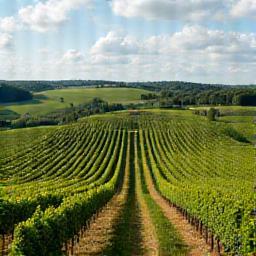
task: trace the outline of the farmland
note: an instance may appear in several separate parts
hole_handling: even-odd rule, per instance
[[[85,118],[74,124],[56,127],[32,128],[28,130],[14,130],[1,132],[0,173],[0,224],[2,237],[1,244],[3,254],[31,256],[36,255],[193,255],[253,255],[256,251],[255,220],[255,149],[252,142],[255,129],[252,116],[243,116],[221,117],[218,122],[209,122],[203,117],[194,115],[188,110],[147,110],[113,113]],[[248,143],[239,142],[223,132],[223,127],[232,125],[242,134],[246,126],[245,136],[250,139]]]
[[[75,106],[77,105],[86,103],[93,99],[93,98],[98,97],[111,103],[122,103],[120,104],[136,103],[140,102],[140,95],[149,92],[141,89],[121,88],[68,88],[66,89],[60,89],[45,91],[38,93],[34,93],[34,98],[33,100],[17,103],[3,104],[0,110],[10,110],[22,115],[28,113],[35,115],[39,115],[65,108],[69,107],[72,102]],[[63,102],[61,102],[60,98],[63,98]]]

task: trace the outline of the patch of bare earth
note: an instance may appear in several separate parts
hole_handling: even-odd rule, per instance
[[[0,238],[0,255],[4,256],[9,254],[10,246],[11,248],[12,236],[10,235],[5,235],[4,238],[4,240],[2,236]]]

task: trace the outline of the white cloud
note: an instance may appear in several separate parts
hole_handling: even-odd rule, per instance
[[[95,56],[99,55],[104,56],[125,56],[130,55],[132,56],[147,55],[155,56],[153,55],[175,55],[181,59],[183,55],[188,59],[188,53],[193,56],[197,55],[197,56],[201,55],[207,58],[207,57],[211,59],[223,57],[239,61],[244,55],[248,60],[249,63],[252,59],[254,61],[256,57],[256,33],[245,34],[236,32],[225,32],[221,30],[211,30],[201,26],[185,26],[181,31],[170,35],[153,36],[148,38],[143,41],[140,41],[135,38],[115,32],[109,32],[106,36],[99,39],[91,49],[91,54]]]
[[[130,36],[125,36],[118,32],[110,31],[105,37],[101,37],[92,48],[91,51],[92,54],[102,54],[100,53],[107,54],[137,54],[140,46],[138,41],[134,38]]]
[[[233,4],[231,11],[231,15],[234,17],[250,17],[256,19],[256,1],[254,0],[240,0]]]
[[[251,18],[256,19],[256,0],[184,0],[138,0],[134,1],[128,0],[112,0],[110,4],[114,13],[121,16],[128,17],[142,17],[148,19],[180,20],[187,21],[191,21],[195,22],[209,20],[225,20],[233,18]]]
[[[15,18],[12,16],[8,17],[0,18],[0,30],[7,32],[12,32],[17,29],[17,24]]]
[[[163,50],[171,52],[175,49],[179,52],[188,52],[210,54],[229,55],[232,57],[239,55],[246,54],[250,55],[256,52],[256,34],[247,34],[236,32],[225,32],[221,30],[211,30],[204,27],[198,26],[185,26],[182,31],[175,33],[170,37],[170,41],[169,45]],[[254,60],[254,56],[249,57],[248,61],[253,58]]]
[[[217,18],[228,8],[229,4],[232,0],[172,0],[138,0],[134,1],[128,0],[112,0],[110,4],[114,13],[121,16],[130,17],[142,17],[150,19],[156,19],[179,20],[201,20],[207,18],[205,17]]]
[[[71,64],[76,63],[78,63],[82,61],[84,57],[83,56],[81,52],[74,49],[69,49],[71,50],[66,51],[63,56],[61,60],[61,63]]]
[[[10,35],[6,33],[0,33],[0,49],[6,48],[11,45],[13,37]]]
[[[90,59],[91,60],[91,64],[96,65],[107,65],[124,64],[128,64],[132,62],[131,58],[127,57],[128,56],[105,55],[92,55]]]
[[[149,37],[142,40],[123,33],[112,31],[106,34],[106,36],[99,38],[88,52],[81,52],[77,49],[70,49],[63,52],[59,48],[56,52],[51,49],[38,49],[40,56],[39,58],[34,58],[33,54],[29,55],[22,59],[17,58],[10,63],[6,60],[10,58],[0,56],[0,64],[2,68],[0,71],[0,75],[6,79],[8,73],[12,79],[39,79],[43,77],[45,79],[67,79],[71,78],[94,79],[125,80],[129,81],[146,80],[180,80],[195,81],[215,83],[252,83],[255,81],[256,59],[256,33],[248,33],[228,32],[221,30],[215,30],[200,26],[189,26],[182,27],[181,31],[170,34]],[[7,34],[0,34],[0,45],[8,46],[12,40],[11,36]],[[0,55],[4,53],[11,55],[10,51],[0,51]]]
[[[33,30],[40,32],[44,32],[63,23],[68,19],[68,15],[70,11],[77,9],[83,5],[89,7],[93,0],[48,0],[46,1],[39,1],[34,5],[30,5],[23,8],[19,10],[19,17],[22,23],[28,26]]]
[[[91,65],[103,65],[108,70],[112,70],[111,74],[115,74],[115,79],[118,75],[118,69],[121,74],[127,73],[130,80],[136,79],[151,80],[173,79],[198,81],[219,82],[223,82],[230,83],[230,81],[245,82],[252,79],[254,75],[256,63],[256,34],[253,33],[247,34],[235,32],[227,32],[220,30],[213,30],[200,26],[185,26],[182,30],[173,34],[149,37],[144,40],[140,40],[117,32],[109,32],[106,36],[99,39],[92,47],[90,61]],[[125,42],[129,42],[128,46]]]

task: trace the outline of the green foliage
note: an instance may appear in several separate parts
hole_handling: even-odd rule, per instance
[[[198,124],[190,122],[188,127],[183,123],[179,128],[175,122],[170,123],[162,121],[162,124],[159,123],[154,132],[145,131],[141,131],[140,138],[141,142],[146,148],[143,154],[151,167],[151,173],[154,179],[158,189],[162,195],[180,208],[186,210],[191,217],[195,217],[199,220],[221,240],[227,252],[239,255],[246,255],[255,251],[255,225],[252,214],[255,204],[255,197],[253,193],[253,182],[245,181],[251,178],[246,176],[246,171],[253,170],[253,149],[251,146],[251,154],[244,152],[247,148],[232,148],[225,145],[226,141],[221,137],[216,136],[209,128],[203,127],[202,123]],[[164,146],[169,144],[165,138],[164,127],[171,129],[170,145],[168,147],[171,151],[171,159],[168,151],[164,150]],[[234,179],[230,180],[224,177],[232,173]],[[237,173],[233,170],[236,168],[240,171]],[[202,140],[205,144],[201,145]],[[192,167],[189,163],[193,163]],[[198,174],[196,170],[200,170]]]
[[[114,195],[118,186],[123,166],[123,162],[125,150],[127,132],[118,132],[118,138],[113,135],[111,145],[105,144],[103,151],[100,146],[97,152],[93,152],[93,146],[91,152],[96,153],[100,152],[109,155],[103,160],[100,156],[95,162],[93,158],[95,168],[92,168],[89,173],[94,169],[95,173],[87,179],[87,185],[80,181],[77,191],[70,187],[70,192],[66,191],[66,196],[62,203],[57,207],[50,207],[45,211],[38,210],[26,221],[19,224],[15,230],[13,246],[12,245],[11,255],[61,255],[61,251],[63,243],[70,239],[79,232],[82,227],[86,225],[87,221]],[[106,171],[102,175],[100,172],[102,169]],[[101,143],[95,145],[103,145],[104,139]],[[100,162],[103,167],[97,167]],[[63,194],[60,189],[59,195]],[[106,149],[111,149],[108,153]],[[115,147],[114,141],[117,143]],[[95,154],[96,158],[99,155]],[[105,165],[108,163],[107,168]],[[64,185],[65,183],[59,185]]]
[[[223,131],[224,134],[228,136],[237,141],[245,143],[249,143],[249,142],[245,136],[244,136],[235,129],[233,127],[229,126],[230,127],[226,127]]]
[[[13,120],[19,118],[20,115],[17,113],[13,111],[6,109],[1,110],[0,108],[0,120],[4,121],[7,120],[5,121],[9,120]]]
[[[30,100],[32,99],[32,94],[28,91],[7,85],[2,83],[1,85],[0,83],[0,103],[15,102]]]
[[[146,184],[145,175],[150,175],[147,161],[145,158],[145,153],[143,145],[135,140],[135,144],[137,159],[136,172],[138,177],[136,182],[141,182],[142,190],[142,195],[146,203],[151,218],[155,228],[159,244],[159,249],[160,255],[176,255],[174,256],[187,255],[188,253],[188,249],[177,232],[175,228],[172,224],[164,214],[159,206],[150,195],[148,188]]]
[[[207,117],[209,121],[216,121],[216,117],[218,116],[219,111],[218,110],[214,108],[210,108],[207,112]]]
[[[100,98],[110,104],[116,104],[118,103],[124,105],[131,103],[141,103],[140,95],[149,92],[144,90],[132,88],[81,88],[73,88],[61,89],[50,90],[39,93],[34,93],[34,100],[25,102],[5,105],[4,104],[3,109],[8,109],[13,111],[23,116],[25,113],[29,113],[33,116],[43,116],[66,109],[70,109],[70,104],[68,104],[72,102],[76,108],[80,105],[85,105],[90,103],[95,97]],[[64,102],[60,102],[60,97],[64,97]]]
[[[111,104],[99,98],[95,98],[86,104],[81,104],[78,106],[74,106],[74,104],[70,102],[70,107],[55,112],[49,113],[45,115],[39,116],[32,116],[28,113],[17,119],[13,120],[9,123],[5,122],[0,122],[0,125],[7,127],[14,128],[20,128],[31,127],[51,125],[66,124],[70,123],[75,122],[80,118],[100,113],[104,113],[108,112],[124,110],[124,106],[121,104],[114,104],[116,103]]]
[[[57,207],[62,202],[63,196],[61,195],[47,194],[49,195],[39,195],[32,198],[31,197],[15,200],[8,200],[0,199],[0,234],[9,234],[13,233],[14,226],[20,222],[24,221],[30,217],[31,217],[38,205],[44,210],[51,206]]]
[[[77,123],[56,128],[40,137],[32,128],[24,139],[21,132],[11,131],[0,133],[5,138],[10,132],[15,134],[16,147],[6,140],[0,140],[0,163],[1,185],[0,220],[1,233],[10,233],[14,230],[14,240],[12,248],[12,255],[60,255],[63,243],[75,236],[97,210],[101,207],[116,193],[124,172],[126,154],[131,154],[141,160],[150,172],[158,189],[163,196],[202,222],[221,240],[227,252],[239,255],[249,255],[255,252],[255,226],[254,219],[255,197],[254,188],[255,152],[252,145],[236,142],[224,134],[217,126],[224,123],[208,122],[203,118],[193,115],[188,111],[155,111],[135,111],[93,116],[81,120]],[[156,225],[166,225],[158,209],[151,208],[151,215],[156,221]],[[138,152],[128,152],[127,145],[134,145],[135,133],[139,137]],[[105,104],[100,99],[96,99],[91,103],[97,107]],[[168,244],[168,238],[162,240],[163,244]],[[148,204],[153,207],[153,202],[148,198]]]
[[[57,209],[53,208],[48,208],[45,212],[41,212],[39,208],[32,217],[25,222],[18,225],[18,226],[15,230],[14,238],[15,237],[12,248],[11,255],[29,255],[33,256],[48,255],[61,255],[61,251],[63,243],[78,233],[81,228],[86,225],[86,221],[101,207],[110,199],[113,194],[113,187],[103,187],[96,190],[93,190],[88,193],[67,198],[64,201]]]
[[[255,87],[250,87],[215,85],[200,84],[185,82],[158,82],[154,83],[148,83],[148,87],[160,92],[159,96],[151,93],[143,96],[144,100],[149,100],[156,99],[160,102],[164,102],[168,105],[231,105],[252,106],[256,106],[256,91]]]

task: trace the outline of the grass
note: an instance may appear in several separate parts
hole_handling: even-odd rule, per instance
[[[255,136],[256,122],[255,124],[256,116],[256,107],[238,106],[213,106],[216,108],[220,110],[221,114],[225,115],[220,117],[217,120],[217,121],[227,125],[227,127],[231,127],[241,134],[249,141],[253,143],[255,143],[256,138]],[[200,107],[190,109],[197,109],[199,110],[208,109],[210,108],[206,106],[202,107],[204,106]]]
[[[207,110],[212,107],[218,109],[219,109],[221,114],[227,116],[255,116],[256,114],[256,106],[219,106],[213,105],[215,106],[199,106],[195,107],[191,106],[190,109],[195,110]]]
[[[195,107],[191,106],[191,109],[199,109],[197,110],[203,109],[201,110],[205,109],[209,109],[211,107],[217,108],[224,111],[256,111],[256,107],[254,106],[220,106],[216,105],[210,106],[204,105],[206,106],[199,106]]]
[[[98,97],[110,103],[123,103],[121,104],[137,103],[141,102],[140,97],[141,95],[149,92],[144,90],[139,89],[127,88],[70,88],[68,89],[59,89],[46,91],[34,94],[34,99],[30,101],[27,101],[19,103],[3,104],[1,109],[4,110],[8,109],[22,115],[23,114],[28,113],[38,115],[45,114],[56,110],[65,108],[70,107],[70,103],[77,105],[86,103],[90,101],[95,97]],[[62,96],[64,98],[64,102],[59,101]]]
[[[227,124],[235,129],[240,133],[244,135],[249,141],[254,142],[256,138],[255,137],[256,124],[254,123],[254,119],[256,119],[252,116],[224,116],[219,118],[219,121],[224,123]]]

